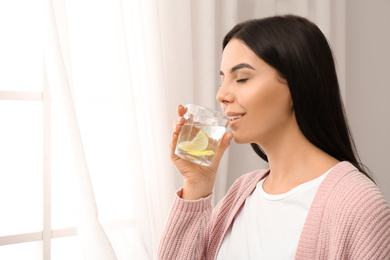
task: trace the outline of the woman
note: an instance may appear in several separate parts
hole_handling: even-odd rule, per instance
[[[343,110],[332,53],[324,36],[317,26],[304,18],[288,15],[248,21],[236,25],[226,36],[223,42],[223,53],[221,68],[222,83],[217,98],[230,121],[229,125],[232,131],[224,135],[211,166],[207,167],[193,164],[176,156],[174,150],[183,123],[184,108],[179,106],[171,143],[171,158],[184,180],[183,188],[177,192],[166,227],[160,243],[159,259],[390,259],[390,209],[379,190],[359,162]],[[210,201],[219,162],[231,139],[240,144],[250,143],[258,155],[269,163],[269,169],[255,171],[239,178],[213,211]]]

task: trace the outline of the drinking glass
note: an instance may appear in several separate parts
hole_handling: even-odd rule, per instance
[[[179,135],[175,151],[175,154],[182,158],[197,164],[206,165],[210,165],[220,142],[226,130],[229,121],[227,117],[223,116],[222,114],[215,110],[192,104],[188,104],[185,106],[187,110],[184,116],[185,122]]]

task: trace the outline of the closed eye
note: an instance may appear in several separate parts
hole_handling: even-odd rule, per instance
[[[245,78],[243,79],[239,79],[235,82],[239,83],[242,83],[247,81],[248,79],[249,78]]]

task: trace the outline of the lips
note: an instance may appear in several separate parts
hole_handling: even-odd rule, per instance
[[[231,112],[227,112],[226,115],[230,121],[232,121],[240,118],[244,116],[247,113],[241,113]]]
[[[230,116],[227,118],[231,121],[238,119],[244,116],[245,115],[240,115],[238,116]]]
[[[229,122],[229,126],[232,127],[240,121],[241,119],[242,118],[247,114],[245,113],[229,112],[227,113],[226,114],[227,118],[228,116]]]

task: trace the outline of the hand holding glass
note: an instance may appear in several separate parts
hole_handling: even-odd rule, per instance
[[[185,122],[180,133],[176,147],[175,154],[184,159],[202,165],[210,165],[217,150],[219,144],[226,130],[229,120],[217,111],[196,105],[188,104],[186,107],[187,111],[184,116]]]

